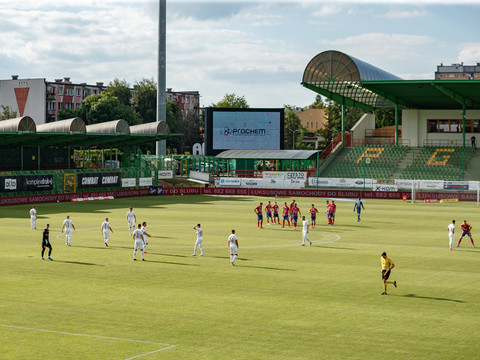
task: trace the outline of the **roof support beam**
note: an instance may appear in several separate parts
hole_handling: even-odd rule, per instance
[[[472,108],[480,108],[480,102],[478,102],[465,96],[459,94],[443,85],[432,82],[431,85],[451,98],[462,105],[466,105]]]

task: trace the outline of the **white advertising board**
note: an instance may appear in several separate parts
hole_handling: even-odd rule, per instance
[[[222,177],[221,179],[220,177],[219,184],[217,185],[221,186],[232,187],[241,186],[241,179],[239,178],[226,178]]]
[[[135,187],[136,185],[136,179],[134,178],[123,178],[122,181],[122,187]]]
[[[377,184],[374,184],[372,188],[374,192],[375,191],[398,191],[398,186],[396,185]]]
[[[153,181],[151,177],[147,177],[149,178],[139,178],[139,186],[149,186],[153,185]]]
[[[173,170],[161,170],[159,171],[158,172],[158,178],[160,179],[169,178],[173,178]]]

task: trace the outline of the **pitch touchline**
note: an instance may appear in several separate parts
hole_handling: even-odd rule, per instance
[[[12,328],[26,330],[42,332],[53,333],[67,335],[88,337],[104,339],[110,340],[125,341],[150,344],[159,345],[163,345],[167,347],[146,353],[138,355],[125,359],[126,360],[134,359],[154,353],[162,351],[176,347],[176,345],[147,341],[144,340],[128,339],[96,335],[83,334],[58,331],[43,329],[32,328],[12,325],[0,324],[0,327]]]

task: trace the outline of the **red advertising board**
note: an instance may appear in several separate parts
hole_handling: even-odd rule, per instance
[[[231,188],[219,187],[215,188],[187,187],[163,187],[161,196],[192,195],[213,195],[234,196],[307,197],[338,198],[356,198],[360,197],[366,199],[401,199],[405,197],[410,200],[412,194],[408,191],[371,191],[349,190],[327,190],[305,189],[269,189],[247,188]],[[70,201],[74,198],[112,196],[116,198],[142,196],[149,196],[149,188],[142,189],[129,189],[113,191],[58,194],[42,195],[34,195],[10,197],[0,197],[0,206],[51,202],[62,201]],[[449,193],[427,192],[417,192],[416,197],[418,201],[433,199],[457,199],[460,201],[476,201],[477,197],[476,193]]]

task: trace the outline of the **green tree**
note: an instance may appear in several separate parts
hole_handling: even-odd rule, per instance
[[[391,108],[381,108],[383,109],[378,109],[375,111],[376,125],[377,128],[381,128],[383,127],[395,125],[395,110]],[[400,110],[399,117],[399,122],[401,122],[401,112]]]
[[[58,111],[57,116],[57,121],[74,118],[77,117],[81,118],[82,120],[84,119],[83,114],[80,107],[76,109],[65,109]]]
[[[192,153],[193,144],[200,143],[204,141],[203,137],[200,130],[204,128],[204,120],[202,115],[195,111],[190,111],[185,115],[184,128],[184,151],[188,151],[188,152]]]
[[[318,134],[324,138],[322,146],[327,146],[333,139],[337,134],[341,132],[341,105],[328,99],[322,104],[328,120],[326,127],[318,130]],[[344,120],[345,122],[345,131],[349,131],[356,123],[366,112],[362,109],[349,106],[345,106]]]
[[[9,105],[0,105],[1,112],[0,113],[0,120],[2,120],[13,119],[17,117],[17,111],[13,110]]]
[[[108,84],[107,91],[114,96],[117,97],[120,103],[126,106],[131,106],[132,94],[129,83],[125,80],[121,80],[116,78]]]
[[[130,125],[136,125],[141,123],[141,118],[138,113],[136,113],[132,107],[120,103],[119,99],[108,92],[89,96],[82,101],[82,107],[78,110],[80,117],[84,120],[87,125],[122,119],[126,121]]]
[[[167,101],[166,106],[166,122],[170,129],[171,133],[184,133],[185,124],[181,110],[178,104],[172,101]],[[167,149],[170,153],[174,153],[181,154],[184,150],[184,146],[185,142],[183,137],[176,137],[167,139]]]
[[[210,105],[213,107],[226,108],[249,108],[249,106],[244,96],[239,96],[234,93],[229,94],[228,92],[218,103]]]
[[[308,130],[302,127],[300,119],[295,112],[295,106],[285,105],[285,110],[284,133],[285,141],[284,145],[285,149],[293,149],[293,140],[295,137],[295,149],[299,149],[302,148],[302,142],[303,134],[307,134]]]
[[[157,101],[157,86],[156,82],[152,79],[143,79],[134,85],[134,98],[135,108],[142,118],[144,123],[154,122],[156,121]]]

